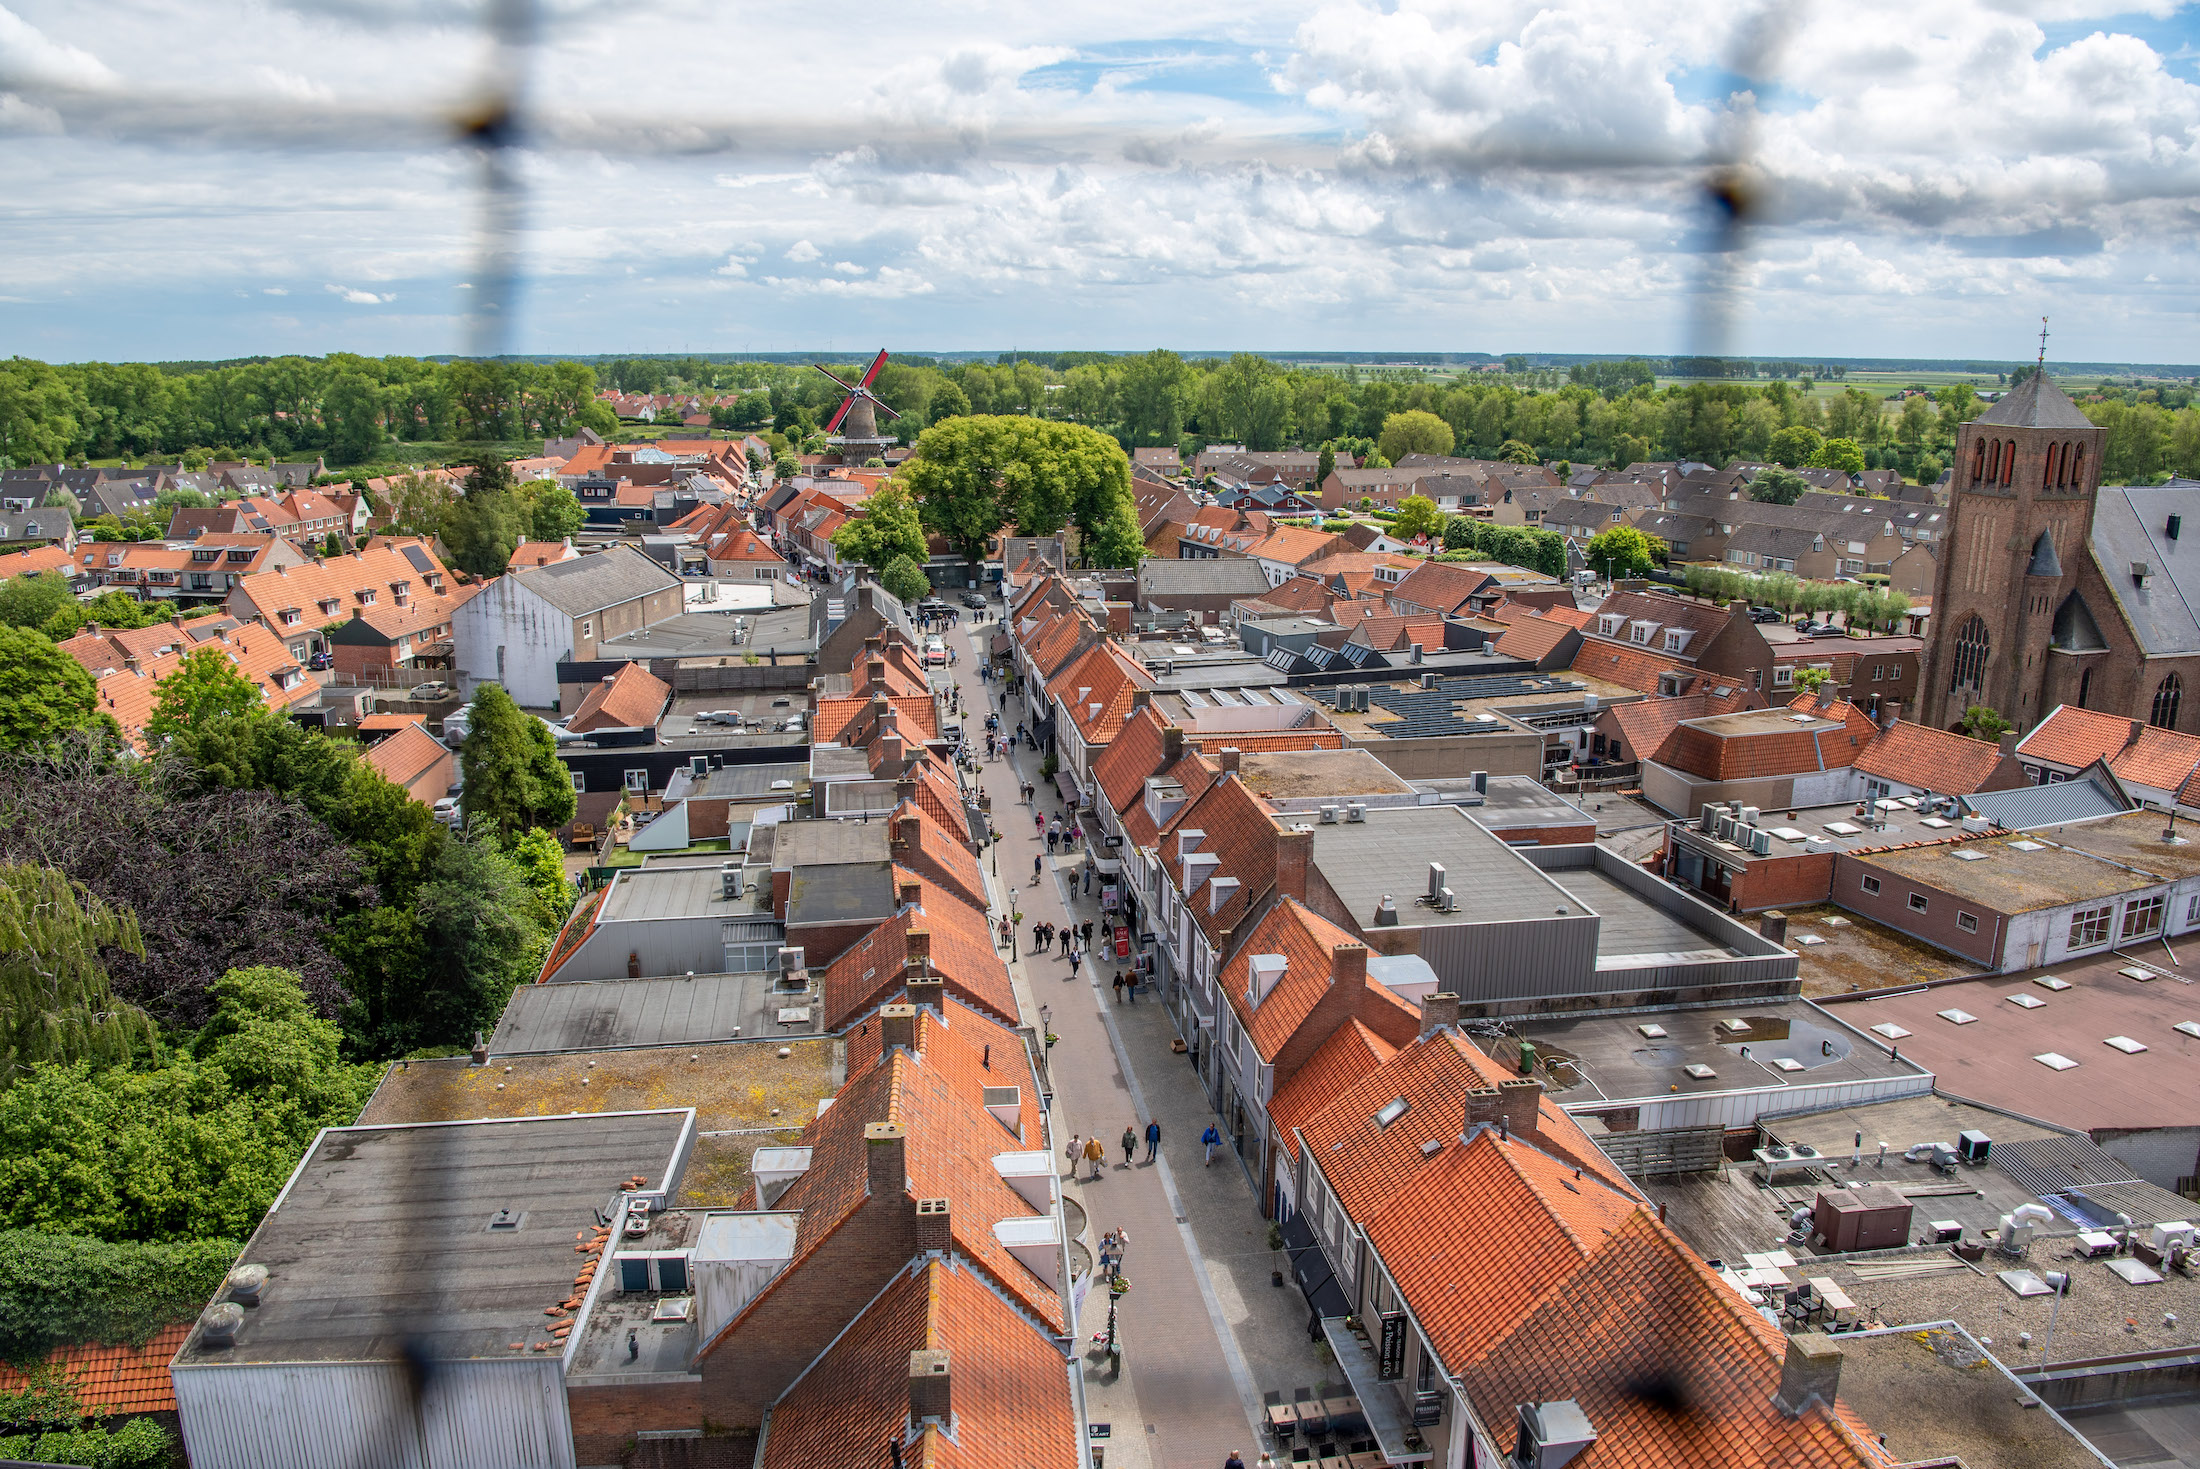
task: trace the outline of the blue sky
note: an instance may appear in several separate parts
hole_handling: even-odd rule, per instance
[[[51,358],[196,358],[279,352],[464,350],[481,259],[479,172],[437,129],[489,77],[524,76],[541,146],[524,157],[523,287],[501,344],[517,352],[1216,346],[1271,349],[1675,352],[1699,347],[1703,183],[1718,160],[1740,159],[1759,210],[1735,263],[1725,350],[1775,354],[2017,356],[2045,313],[2068,359],[2194,361],[2200,272],[2190,247],[2200,186],[2200,10],[2063,0],[1908,0],[1778,9],[1703,1],[1293,0],[1280,4],[841,7],[545,0],[544,41],[516,63],[488,49],[473,0],[0,1],[0,254],[0,327],[12,352]]]

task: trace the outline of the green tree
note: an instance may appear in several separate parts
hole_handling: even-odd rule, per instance
[[[393,530],[406,534],[439,537],[459,498],[457,491],[444,479],[426,475],[407,475],[391,485],[391,502],[388,508]]]
[[[569,421],[569,426],[575,430],[584,428],[594,431],[599,437],[607,440],[617,433],[619,426],[616,414],[603,402],[592,400],[576,410]]]
[[[1811,460],[1812,467],[1831,469],[1851,475],[1861,474],[1866,467],[1863,448],[1852,438],[1835,437],[1825,440],[1813,454]]]
[[[927,423],[936,424],[951,418],[967,416],[971,413],[971,402],[963,388],[952,382],[943,382],[935,389],[928,406]]]
[[[283,971],[242,971],[236,982],[216,981],[220,1002],[190,1052],[142,1069],[79,1062],[36,1064],[0,1097],[0,1133],[10,1144],[0,1156],[0,1223],[117,1241],[162,1241],[243,1237],[256,1225],[319,1128],[353,1122],[377,1079],[377,1068],[341,1064],[337,1026],[311,1013],[295,976]]]
[[[1768,448],[1768,457],[1776,464],[1789,469],[1810,466],[1823,441],[1817,430],[1806,425],[1794,424],[1783,428],[1772,435]]]
[[[72,634],[81,621],[76,598],[61,577],[41,572],[10,577],[0,583],[0,625],[16,628],[48,628],[60,625],[69,627],[63,638]],[[62,620],[56,623],[57,613]]]
[[[1755,501],[1794,506],[1811,487],[1810,483],[1789,469],[1769,468],[1759,472],[1750,484],[1750,498]]]
[[[525,511],[517,495],[507,489],[469,487],[463,498],[447,513],[440,536],[453,564],[480,578],[498,576],[508,568],[513,553],[526,531]]]
[[[798,476],[802,471],[802,467],[796,454],[790,450],[782,449],[774,455],[771,463],[775,480],[785,480]]]
[[[1795,691],[1815,696],[1833,677],[1831,670],[1823,668],[1801,668],[1794,671],[1792,679],[1792,685]]]
[[[484,683],[470,706],[469,728],[461,748],[462,785],[461,810],[469,827],[480,824],[508,845],[530,827],[558,828],[571,820],[576,806],[570,776],[555,752],[555,741],[542,721],[520,709],[500,684]]]
[[[1538,463],[1539,459],[1533,446],[1516,439],[1508,439],[1499,448],[1497,457],[1500,462],[1528,465]]]
[[[1957,723],[1954,732],[1987,741],[1998,741],[2002,734],[2016,727],[1997,711],[1985,705],[1970,705]]]
[[[1136,553],[1125,541],[1136,537],[1128,458],[1114,439],[1084,426],[1012,416],[977,415],[934,425],[921,435],[904,477],[920,507],[924,526],[942,535],[973,564],[984,555],[988,541],[1011,521],[1023,535],[1049,535],[1075,523],[1089,557],[1114,557],[1114,564],[1130,564]]]
[[[571,489],[551,479],[531,481],[528,486],[528,538],[539,541],[558,542],[576,535],[585,523],[586,512]]]
[[[241,673],[228,654],[219,646],[201,646],[185,654],[176,668],[155,684],[156,705],[145,725],[145,738],[156,746],[217,716],[246,714],[264,708],[260,687]]]
[[[113,740],[121,734],[114,718],[99,707],[96,684],[81,664],[36,630],[0,626],[0,750],[26,752],[42,749],[77,731],[96,731]]]
[[[890,481],[862,503],[861,514],[847,521],[833,535],[834,546],[843,559],[880,570],[904,558],[920,569],[928,559],[927,540],[921,514],[906,486]]]
[[[896,555],[879,575],[879,581],[886,591],[905,604],[913,604],[924,599],[931,591],[931,583],[915,561],[907,555]]]
[[[1638,576],[1660,564],[1666,549],[1662,541],[1634,527],[1612,526],[1591,538],[1583,552],[1588,567],[1603,570],[1608,578]]]
[[[537,827],[523,834],[512,850],[512,860],[534,896],[538,910],[536,916],[541,927],[553,931],[561,925],[573,907],[575,899],[574,885],[565,874],[563,852],[554,833]]]
[[[380,1054],[400,1054],[416,1048],[463,1043],[474,1029],[491,1027],[515,985],[532,979],[538,972],[556,924],[548,922],[543,896],[514,857],[496,842],[469,835],[444,845],[433,871],[416,896],[411,915],[418,964],[381,993],[369,1030]]]
[[[1391,533],[1399,538],[1409,540],[1416,536],[1425,535],[1434,538],[1440,536],[1444,525],[1444,516],[1433,500],[1423,495],[1415,494],[1404,497],[1397,505],[1397,516],[1390,528]]]
[[[1325,442],[1320,448],[1314,485],[1317,490],[1326,483],[1336,469],[1336,456],[1332,447]]]
[[[1382,455],[1395,465],[1406,454],[1450,455],[1456,442],[1452,426],[1433,413],[1416,409],[1392,414],[1385,418],[1377,442]]]
[[[11,1083],[29,1067],[42,1062],[88,1060],[105,1066],[127,1061],[135,1054],[152,1054],[155,1042],[153,1026],[142,1010],[113,999],[102,952],[106,948],[143,957],[145,947],[132,914],[106,905],[53,867],[0,863],[0,1084]]]
[[[1187,365],[1177,353],[1158,349],[1123,361],[1116,379],[1116,395],[1126,432],[1135,445],[1176,445],[1184,427],[1186,391],[1191,374]]]

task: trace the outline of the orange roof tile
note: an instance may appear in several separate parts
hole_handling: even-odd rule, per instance
[[[978,911],[985,911],[988,901],[983,874],[969,845],[933,816],[923,802],[913,797],[897,806],[890,816],[894,860],[915,870],[921,878],[949,889]],[[917,838],[913,848],[901,846],[902,822],[915,819]]]
[[[928,1262],[891,1285],[774,1406],[760,1464],[763,1469],[845,1469],[855,1445],[902,1441],[902,1462],[916,1469],[1068,1469],[1085,1462],[1061,1356],[1019,1313],[969,1270],[942,1260]],[[908,1433],[910,1352],[944,1349],[949,1359],[954,1436],[933,1425]]]
[[[878,719],[872,715],[869,696],[819,699],[813,726],[815,743],[836,743],[849,748],[868,747],[876,736]],[[940,737],[936,708],[930,696],[889,696],[887,700],[894,722],[902,729],[905,739],[931,740]]]
[[[522,540],[516,545],[508,563],[508,569],[532,569],[576,558],[580,553],[566,541],[546,541]]]
[[[2119,780],[2160,790],[2179,791],[2200,767],[2200,737],[2140,724],[2136,721],[2064,705],[2058,707],[2017,745],[2019,755],[2078,769],[2104,757]]]
[[[1870,739],[1852,763],[1862,773],[1887,777],[1942,794],[1965,795],[1991,790],[2011,789],[2029,783],[2014,758],[2005,761],[1998,744],[1900,720]]]
[[[142,730],[158,708],[160,681],[176,671],[185,659],[206,648],[226,656],[239,672],[254,683],[267,707],[280,712],[318,697],[319,682],[296,662],[279,636],[258,625],[238,626],[223,619],[227,629],[203,641],[175,637],[170,625],[134,631],[162,636],[169,649],[131,672],[112,656],[109,633],[84,633],[59,644],[94,675],[98,705],[116,719],[126,737],[141,751],[149,749]]]
[[[1184,899],[1196,923],[1212,942],[1226,929],[1236,930],[1248,912],[1274,887],[1276,830],[1271,808],[1234,776],[1225,776],[1190,799],[1171,823],[1170,832],[1160,848],[1160,860],[1181,893],[1185,885],[1181,835],[1195,828],[1205,834],[1192,856],[1219,856],[1219,865],[1202,863],[1206,876]],[[1214,879],[1233,878],[1238,883],[1218,909],[1212,902]]]
[[[460,588],[435,556],[432,544],[417,538],[378,541],[359,551],[306,564],[253,573],[234,583],[227,604],[234,616],[262,619],[270,628],[316,629],[332,621],[356,618],[390,639],[448,625],[456,608],[472,594],[473,588]],[[430,568],[425,573],[414,565],[410,555],[422,556]],[[285,624],[284,611],[296,612],[297,622]],[[405,606],[396,601],[400,586],[408,597]]]
[[[174,1411],[177,1405],[168,1366],[195,1324],[187,1321],[161,1326],[142,1346],[85,1344],[56,1348],[43,1363],[72,1381],[80,1407],[91,1413],[125,1415]],[[30,1384],[30,1373],[16,1366],[0,1362],[0,1394],[20,1391]]]
[[[1242,753],[1263,752],[1281,752],[1345,748],[1346,741],[1343,732],[1325,724],[1319,727],[1276,732],[1191,734],[1187,736],[1187,745],[1203,753],[1212,753],[1224,748],[1236,748]]]
[[[1051,695],[1060,700],[1088,747],[1108,744],[1120,733],[1136,694],[1155,685],[1144,669],[1127,658],[1112,639],[1105,639],[1048,683]]]
[[[1267,912],[1224,966],[1218,983],[1263,1060],[1273,1062],[1336,984],[1335,950],[1344,946],[1363,947],[1359,938],[1317,914],[1296,900],[1285,898]],[[1418,1027],[1418,1008],[1398,998],[1378,981],[1362,979],[1367,992],[1360,1014],[1365,1017],[1382,1008],[1395,1012],[1377,1021],[1394,1030],[1402,1025],[1405,1039]],[[1287,963],[1283,974],[1256,1006],[1247,996],[1253,955],[1280,955]]]
[[[416,722],[381,739],[363,753],[365,761],[386,779],[407,790],[440,762],[452,758],[452,752],[426,730],[425,726]]]
[[[1578,634],[1579,629],[1564,620],[1537,616],[1524,616],[1514,619],[1495,643],[1495,651],[1506,656],[1538,662],[1555,652],[1571,637]]]
[[[1112,807],[1121,816],[1131,804],[1141,799],[1145,781],[1158,772],[1164,759],[1164,720],[1148,706],[1128,717],[1106,749],[1093,759],[1092,774]]]
[[[0,555],[0,579],[43,572],[58,572],[71,569],[75,563],[71,553],[57,544]]]
[[[906,982],[909,929],[917,926],[929,935],[929,971],[938,975],[949,993],[1008,1022],[1018,1014],[1011,981],[985,914],[944,887],[907,868],[895,867],[896,881],[914,879],[922,884],[918,908],[884,921],[832,962],[823,978],[825,1028],[841,1031],[863,1013],[883,1003]]]
[[[1295,1073],[1278,1083],[1266,1110],[1269,1119],[1292,1159],[1298,1155],[1298,1128],[1396,1053],[1396,1047],[1354,1018],[1337,1028]]]
[[[591,733],[599,730],[654,728],[671,695],[671,687],[638,663],[626,662],[612,675],[595,682],[565,727],[574,733]]]

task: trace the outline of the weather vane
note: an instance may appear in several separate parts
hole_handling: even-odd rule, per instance
[[[2048,317],[2042,316],[2042,329],[2040,335],[2041,343],[2037,365],[2044,369],[2044,359],[2048,337]]]

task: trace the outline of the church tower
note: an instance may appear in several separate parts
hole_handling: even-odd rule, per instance
[[[2089,610],[2076,589],[2089,544],[2105,435],[2041,371],[1959,429],[1946,530],[1938,555],[1919,721],[1948,729],[1975,703],[1993,708],[2022,732],[2050,710],[2045,695],[2052,646],[2076,652],[2100,641]]]

